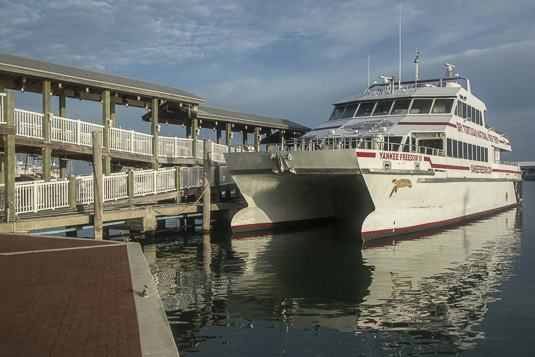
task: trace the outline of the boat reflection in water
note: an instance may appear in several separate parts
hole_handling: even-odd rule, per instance
[[[307,231],[265,235],[247,238],[205,237],[172,238],[160,243],[145,245],[144,250],[154,276],[181,354],[232,355],[255,350],[261,355],[276,353],[325,355],[335,353],[389,354],[456,353],[473,348],[485,334],[478,327],[501,285],[510,275],[512,262],[519,253],[521,216],[519,207],[484,220],[432,234],[363,247],[361,240],[335,226],[319,228]]]

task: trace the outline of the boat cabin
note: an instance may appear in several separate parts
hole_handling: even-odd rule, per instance
[[[373,84],[362,94],[347,98],[336,103],[330,119],[326,122],[303,136],[303,139],[324,140],[327,144],[338,143],[343,138],[345,148],[351,148],[420,153],[484,162],[494,161],[499,163],[501,151],[511,151],[510,144],[504,134],[486,125],[484,115],[486,105],[471,93],[468,79],[456,76],[429,80],[395,83],[393,78],[381,84]],[[459,82],[465,81],[464,88]]]

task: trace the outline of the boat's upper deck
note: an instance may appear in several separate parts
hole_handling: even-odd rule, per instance
[[[510,151],[510,145],[504,134],[486,125],[484,115],[486,108],[485,104],[471,93],[469,80],[459,77],[450,77],[423,81],[396,83],[391,79],[385,83],[372,85],[362,94],[351,96],[335,103],[335,108],[329,120],[305,135],[306,139],[342,136],[347,137],[365,138],[379,135],[405,142],[404,138],[427,133],[442,138],[446,148],[446,137],[458,140],[477,142],[482,139],[488,141],[487,145],[483,143],[476,143],[482,146],[492,145],[506,151]]]

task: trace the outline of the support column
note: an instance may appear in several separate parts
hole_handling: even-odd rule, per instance
[[[246,129],[243,130],[243,135],[242,144],[244,149],[247,150],[248,148],[248,134]]]
[[[191,139],[192,137],[192,129],[191,124],[187,124],[186,127],[186,138]]]
[[[231,145],[232,131],[232,124],[230,123],[226,123],[226,144],[229,149]]]
[[[102,135],[102,140],[104,151],[107,155],[103,156],[103,170],[105,175],[108,176],[111,174],[111,158],[109,154],[110,150],[110,136],[111,114],[111,96],[109,90],[102,91],[102,103],[103,113],[102,117],[104,129]]]
[[[64,94],[60,94],[59,99],[59,116],[63,118],[67,118],[66,109],[66,97]],[[66,178],[67,176],[67,166],[68,160],[64,159],[60,159],[60,178]],[[66,132],[67,130],[64,124],[64,122],[61,129],[62,133],[62,134],[66,136]]]
[[[95,131],[92,132],[93,148],[93,161],[94,193],[94,215],[93,219],[94,231],[94,239],[101,240],[103,239],[103,178],[102,161],[103,163],[102,154],[102,133]]]
[[[64,159],[60,159],[59,164],[59,170],[60,178],[67,178],[67,167],[68,161]]]
[[[203,174],[204,178],[203,213],[203,226],[202,228],[204,234],[210,231],[210,216],[211,212],[210,208],[211,204],[211,172],[212,144],[212,140],[204,140],[204,151]]]
[[[256,152],[260,151],[260,127],[255,127],[254,130],[254,149]]]
[[[4,193],[5,211],[6,213],[5,218],[6,222],[15,222],[15,173],[16,162],[15,143],[15,135],[7,135],[4,143],[5,161],[5,184]],[[4,117],[8,126],[15,126],[14,107],[14,92],[9,90],[10,91],[6,91],[6,96],[4,99]]]
[[[176,203],[179,204],[181,203],[181,168],[178,166],[176,166],[175,169],[175,186],[177,190],[177,196],[175,200]]]
[[[199,119],[196,118],[192,119],[192,140],[193,138],[192,147],[192,154],[195,161],[197,158],[197,136],[198,120]]]
[[[222,130],[221,128],[217,128],[217,135],[216,133],[217,139],[217,144],[221,145],[222,143]]]
[[[153,170],[158,170],[159,166],[158,161],[158,121],[159,103],[158,105],[159,100],[157,98],[153,98],[152,101],[151,125],[152,143],[152,147],[154,159],[153,166]]]
[[[50,120],[52,116],[48,114],[51,113],[51,81],[44,81],[42,85],[42,110],[44,115],[43,126],[43,133],[45,142],[50,143],[51,139],[51,124]],[[52,162],[51,148],[46,147],[42,149],[42,158],[43,166],[42,171],[43,175],[43,179],[46,183],[51,181]]]

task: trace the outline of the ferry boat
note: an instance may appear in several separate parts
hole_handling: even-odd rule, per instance
[[[521,170],[518,165],[501,161],[501,153],[512,151],[507,135],[487,125],[485,119],[486,105],[472,93],[469,80],[451,72],[455,66],[446,63],[446,75],[442,78],[396,82],[395,78],[381,76],[383,83],[374,83],[362,93],[336,102],[330,119],[301,137],[270,146],[265,151],[249,152],[237,152],[225,154],[229,171],[246,201],[248,206],[235,214],[231,222],[232,231],[251,231],[299,223],[331,220],[352,222],[365,240],[415,232],[464,222],[521,204],[522,200],[522,185]]]

